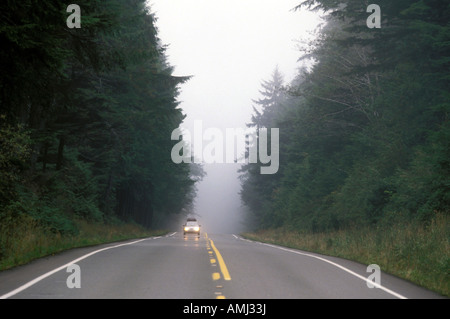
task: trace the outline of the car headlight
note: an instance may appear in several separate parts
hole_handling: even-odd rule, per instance
[[[184,231],[188,231],[190,229],[188,227],[184,227]]]
[[[198,232],[200,229],[197,225],[195,228],[194,226],[194,231]]]

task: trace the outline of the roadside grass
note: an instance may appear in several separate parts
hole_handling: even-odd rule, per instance
[[[274,244],[356,261],[365,264],[377,264],[384,271],[446,296],[450,296],[450,219],[448,214],[439,214],[429,225],[421,225],[413,223],[392,225],[387,227],[373,228],[367,227],[323,233],[315,233],[297,232],[285,229],[270,229],[249,233],[241,234],[247,239]]]
[[[80,231],[75,235],[62,235],[58,233],[52,233],[40,226],[36,221],[31,218],[24,216],[19,222],[15,223],[15,228],[9,232],[9,236],[5,237],[5,233],[0,234],[0,271],[4,270],[25,264],[35,259],[55,254],[69,249],[102,244],[138,238],[143,238],[162,235],[168,232],[161,230],[148,230],[136,224],[130,223],[117,223],[109,225],[98,223],[91,223],[84,221],[76,221],[75,223]]]

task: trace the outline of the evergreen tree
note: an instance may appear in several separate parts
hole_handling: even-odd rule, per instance
[[[3,16],[0,27],[0,64],[3,75],[0,81],[0,100],[1,134],[0,165],[11,168],[10,177],[3,179],[0,188],[0,218],[13,225],[17,213],[28,216],[57,233],[76,233],[75,219],[108,221],[118,217],[125,220],[133,220],[147,227],[154,226],[155,216],[162,221],[168,214],[179,213],[192,202],[195,182],[187,165],[175,166],[170,160],[171,143],[170,134],[185,119],[177,103],[179,85],[187,81],[188,77],[174,77],[155,27],[155,17],[149,10],[144,0],[82,1],[77,3],[82,9],[81,28],[69,29],[66,24],[68,5],[50,0],[37,2],[29,0],[20,2],[6,1],[0,5]]]
[[[299,5],[328,12],[327,23],[309,54],[316,62],[310,72],[299,74],[301,80],[291,83],[289,102],[274,115],[273,108],[262,108],[253,118],[253,125],[279,125],[281,130],[280,148],[281,154],[280,176],[276,179],[263,180],[256,174],[257,170],[248,165],[242,188],[242,198],[256,215],[266,217],[260,218],[261,226],[268,227],[284,226],[319,231],[357,225],[376,224],[395,216],[429,222],[437,212],[449,212],[448,161],[449,59],[449,26],[444,16],[449,15],[450,5],[444,1],[381,1],[381,29],[371,29],[366,26],[367,6],[359,1],[307,0]],[[260,99],[260,104],[268,103],[269,99]]]

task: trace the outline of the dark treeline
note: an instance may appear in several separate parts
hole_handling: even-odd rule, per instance
[[[0,218],[2,234],[6,238],[18,221],[31,220],[58,234],[77,233],[76,219],[96,222],[133,221],[147,227],[153,227],[170,214],[179,213],[193,201],[195,177],[191,176],[190,166],[174,165],[170,159],[172,130],[178,127],[185,117],[177,104],[178,85],[189,79],[174,77],[165,57],[165,50],[158,37],[154,18],[143,0],[81,0],[76,2],[81,9],[81,28],[68,28],[66,21],[71,13],[66,11],[68,4],[57,0],[1,1],[0,50]]]
[[[450,128],[449,120],[450,100],[450,28],[449,24],[450,2],[441,0],[422,0],[376,1],[381,9],[381,28],[368,28],[366,21],[371,14],[366,12],[368,3],[358,0],[308,0],[298,6],[319,9],[327,13],[326,23],[321,30],[319,38],[305,48],[303,59],[313,59],[315,63],[311,70],[301,70],[292,83],[282,85],[282,77],[276,69],[270,80],[264,82],[261,90],[262,98],[255,101],[255,114],[249,126],[280,127],[280,169],[277,175],[260,175],[258,164],[249,164],[243,167],[242,199],[255,215],[261,228],[286,227],[311,231],[323,231],[370,225],[380,225],[413,220],[428,222],[437,214],[448,214],[450,207]]]

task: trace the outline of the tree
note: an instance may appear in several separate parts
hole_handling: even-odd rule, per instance
[[[253,212],[261,217],[261,226],[268,227],[282,226],[320,231],[357,225],[376,224],[397,213],[405,218],[428,221],[438,212],[448,212],[449,202],[448,184],[443,176],[448,176],[448,155],[449,63],[447,56],[449,41],[448,24],[443,17],[449,13],[450,8],[445,1],[382,1],[378,3],[382,12],[381,29],[370,29],[366,23],[368,14],[362,1],[307,0],[300,5],[328,12],[327,23],[307,56],[316,62],[309,72],[299,73],[299,80],[290,84],[290,96],[275,115],[269,108],[256,112],[252,125],[279,125],[282,129],[280,142],[281,158],[280,175],[277,179],[263,180],[251,171],[249,165],[243,182],[242,197]],[[260,99],[262,106],[269,99]]]
[[[24,141],[23,149],[16,148],[17,156],[8,151],[6,143],[0,152],[3,165],[21,167],[14,172],[15,177],[5,182],[5,194],[13,189],[19,189],[15,198],[2,197],[0,207],[19,207],[21,212],[41,222],[58,233],[74,228],[69,225],[74,218],[99,221],[115,219],[134,220],[147,227],[152,227],[155,214],[163,218],[169,214],[178,213],[191,201],[195,182],[187,165],[175,166],[168,156],[171,149],[170,132],[185,119],[177,103],[179,86],[189,78],[173,76],[155,26],[155,18],[143,0],[86,1],[76,2],[82,9],[81,28],[67,28],[66,5],[50,0],[37,2],[29,0],[18,3],[7,1],[0,5],[3,17],[0,27],[0,64],[5,75],[0,79],[0,107],[2,134],[15,137],[13,144]],[[12,159],[20,156],[20,163]]]
[[[240,170],[242,183],[241,197],[244,203],[250,207],[253,212],[258,216],[261,224],[266,224],[270,223],[271,216],[270,212],[266,211],[274,190],[279,173],[272,175],[261,175],[261,163],[249,163],[242,166]],[[270,80],[262,82],[260,92],[261,98],[252,101],[256,106],[253,107],[255,113],[252,117],[252,122],[246,125],[250,128],[256,128],[256,139],[253,144],[258,146],[259,140],[259,130],[263,128],[278,128],[277,123],[277,119],[282,112],[284,105],[287,101],[287,96],[284,88],[283,77],[277,66],[273,72]],[[272,138],[268,134],[268,141]]]

